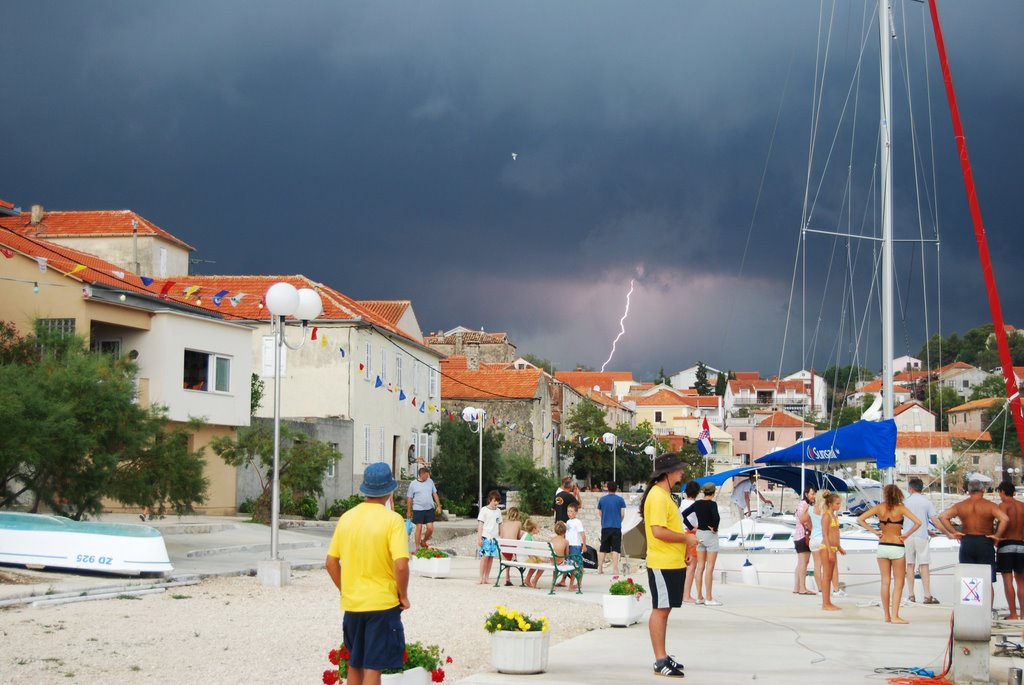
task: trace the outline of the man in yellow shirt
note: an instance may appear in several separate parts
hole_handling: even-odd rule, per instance
[[[340,601],[343,614],[343,640],[350,653],[348,664],[348,684],[353,685],[376,685],[380,683],[382,670],[403,667],[405,643],[401,612],[410,606],[408,595],[409,565],[408,538],[403,518],[386,506],[398,485],[387,463],[373,463],[366,468],[360,491],[367,499],[339,519],[327,553],[326,569],[341,595]]]
[[[640,508],[646,533],[648,578],[652,600],[652,610],[649,620],[649,633],[655,657],[654,674],[670,677],[684,677],[683,666],[667,653],[666,646],[667,622],[671,609],[682,605],[686,566],[686,545],[696,545],[696,536],[685,532],[679,509],[671,495],[672,488],[682,480],[684,463],[677,453],[665,453],[656,458],[654,472],[649,480]]]

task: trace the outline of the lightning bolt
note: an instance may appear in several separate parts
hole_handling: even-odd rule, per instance
[[[626,296],[626,303],[624,313],[620,320],[620,331],[613,341],[611,351],[607,360],[605,361],[600,370],[603,372],[615,353],[617,343],[621,337],[625,334],[625,328],[624,323],[629,314],[630,298],[634,289],[634,279],[631,279],[629,291]]]

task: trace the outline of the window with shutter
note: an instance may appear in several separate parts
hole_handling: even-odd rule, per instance
[[[363,455],[363,460],[366,464],[370,463],[370,450],[371,434],[372,430],[370,426],[366,425],[364,428]]]

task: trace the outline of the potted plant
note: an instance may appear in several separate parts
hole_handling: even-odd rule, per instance
[[[418,549],[414,554],[411,560],[411,569],[420,575],[434,578],[445,577],[449,576],[451,572],[451,560],[449,555],[445,552],[439,549],[426,547]]]
[[[532,674],[545,672],[548,661],[549,642],[548,621],[546,617],[532,618],[518,611],[498,605],[494,611],[485,618],[484,628],[492,635],[491,642],[492,664],[499,672],[511,674]]]
[[[428,645],[418,642],[406,643],[403,668],[399,669],[391,669],[383,671],[381,682],[391,685],[427,685],[432,682],[441,684],[446,678],[443,665],[452,663],[452,658],[444,655],[440,647],[436,645]],[[330,650],[328,659],[336,668],[325,670],[322,679],[324,685],[340,685],[348,675],[349,650],[343,643],[338,650]]]
[[[613,626],[626,627],[638,622],[649,607],[646,597],[646,589],[631,578],[622,579],[615,575],[607,593],[603,597],[603,605],[604,617]]]

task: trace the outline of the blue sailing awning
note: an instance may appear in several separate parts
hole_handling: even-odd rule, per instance
[[[802,441],[791,446],[771,453],[757,459],[756,463],[773,464],[803,464],[828,467],[833,463],[853,461],[875,461],[880,469],[894,467],[897,431],[894,419],[878,422],[862,420]]]
[[[803,482],[807,485],[813,485],[817,490],[826,489],[836,492],[848,492],[849,487],[844,479],[811,469],[803,469],[793,466],[747,466],[699,478],[695,481],[702,485],[709,482],[720,487],[728,478],[743,477],[754,474],[763,479],[772,482],[788,487],[798,492],[802,492],[801,473],[803,471]]]

